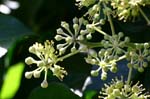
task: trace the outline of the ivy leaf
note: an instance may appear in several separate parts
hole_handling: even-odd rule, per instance
[[[49,83],[49,84],[48,88],[42,89],[44,88],[39,87],[35,88],[31,93],[28,99],[44,99],[42,98],[47,99],[81,99],[81,98],[73,93],[66,85],[60,83],[56,83],[52,82],[54,83]]]
[[[2,88],[0,94],[0,99],[12,99],[13,97],[16,93],[19,88],[21,80],[22,75],[24,68],[24,64],[22,63],[18,63],[14,65],[9,68],[5,76],[3,86],[2,84]]]
[[[18,20],[12,16],[6,15],[4,15],[0,14],[0,46],[6,48],[7,48],[17,39],[24,36],[32,33],[27,27]]]

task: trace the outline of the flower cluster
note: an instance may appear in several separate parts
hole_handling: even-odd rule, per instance
[[[118,19],[121,20],[127,21],[129,18],[129,21],[132,17],[133,19],[133,20],[138,16],[140,12],[140,8],[138,7],[143,6],[148,4],[145,2],[144,1],[146,0],[111,0],[111,6],[113,7],[115,14],[116,15],[120,18]]]
[[[102,80],[106,80],[107,78],[107,71],[109,70],[114,73],[117,72],[117,65],[116,60],[112,59],[110,59],[110,52],[108,51],[103,50],[105,49],[101,49],[98,54],[94,51],[89,51],[89,54],[87,58],[85,58],[86,62],[93,65],[97,65],[100,67],[96,70],[92,70],[91,73],[92,76],[98,76],[100,70],[102,70],[101,78]]]
[[[29,47],[29,52],[34,54],[41,60],[35,60],[34,58],[30,57],[30,56],[25,59],[25,62],[27,65],[36,64],[38,68],[32,71],[28,71],[25,73],[25,77],[29,79],[33,76],[35,78],[39,78],[41,74],[42,71],[46,72],[45,73],[44,79],[42,83],[41,82],[41,87],[45,88],[48,87],[47,76],[48,70],[51,70],[54,76],[55,76],[61,80],[63,79],[64,75],[67,75],[67,72],[63,69],[65,68],[58,66],[60,65],[55,64],[57,63],[57,59],[58,55],[57,57],[56,52],[53,46],[53,42],[51,40],[51,42],[47,40],[44,44],[43,46],[41,43],[37,43],[37,41],[34,45],[33,43],[33,46]]]
[[[79,7],[86,6],[87,7],[95,3],[97,1],[95,0],[76,0],[77,4]]]
[[[149,43],[146,43],[142,44],[135,44],[136,48],[131,50],[132,51],[128,51],[126,55],[128,61],[129,59],[130,63],[128,63],[128,67],[133,67],[139,71],[139,72],[143,72],[144,71],[144,67],[147,67],[148,65],[148,61],[150,61],[150,57],[149,53],[150,55],[149,47],[150,47]]]
[[[146,95],[146,93],[144,93],[145,89],[143,88],[142,87],[142,83],[141,85],[138,81],[136,84],[132,85],[131,83],[129,84],[127,84],[127,83],[123,81],[123,77],[121,80],[119,80],[116,78],[115,80],[114,78],[110,84],[106,84],[103,86],[105,86],[100,93],[100,94],[99,98],[102,99],[148,99],[150,96],[150,95]]]
[[[90,39],[91,38],[91,34],[89,34],[89,31],[85,29],[85,30],[82,29],[81,31],[81,25],[82,27],[84,23],[86,24],[85,20],[83,18],[79,18],[79,19],[75,17],[73,20],[73,26],[74,32],[72,32],[70,28],[68,23],[63,21],[62,23],[61,21],[61,27],[62,25],[63,29],[62,28],[58,28],[57,31],[57,35],[55,37],[56,40],[59,41],[63,40],[66,42],[62,44],[58,44],[57,47],[58,51],[59,49],[60,54],[64,54],[66,50],[69,46],[73,45],[71,49],[71,52],[73,52],[79,49],[80,50],[86,50],[87,48],[86,46],[80,43],[80,41],[81,41],[85,40],[85,36],[86,34],[86,38]]]
[[[126,46],[129,42],[129,40],[130,42],[129,37],[125,37],[123,41],[122,38],[124,35],[122,32],[119,32],[117,36],[116,34],[111,36],[105,35],[103,40],[101,42],[105,49],[106,48],[111,54],[110,58],[111,57],[112,60],[113,58],[117,59],[120,54],[124,53],[124,49],[122,48],[126,47]]]

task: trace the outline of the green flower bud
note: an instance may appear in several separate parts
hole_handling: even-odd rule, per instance
[[[124,85],[125,92],[130,92],[131,90],[131,89],[130,85]]]
[[[77,24],[73,24],[73,26],[74,30],[78,30],[79,29],[79,25]]]
[[[61,26],[68,30],[69,28],[69,24],[64,21],[62,21],[61,24]]]
[[[30,47],[29,48],[29,52],[32,53],[36,53],[36,48],[32,46]]]
[[[132,92],[136,93],[140,92],[140,88],[138,86],[134,85],[132,88]]]
[[[79,20],[78,19],[76,16],[74,19],[73,17],[73,23],[76,24],[77,24]]]
[[[65,53],[66,49],[67,48],[61,48],[59,49],[60,55],[61,55]]]
[[[101,19],[100,22],[101,25],[104,25],[105,24],[105,20],[103,19]]]
[[[57,47],[57,49],[60,49],[64,47],[64,44],[58,44]]]
[[[89,50],[89,55],[96,58],[97,56],[97,52],[94,50]]]
[[[86,38],[89,40],[92,39],[92,36],[90,32],[87,36],[86,34]]]
[[[147,62],[143,62],[143,67],[147,67],[148,65],[148,63]]]
[[[45,65],[46,64],[42,61],[38,61],[36,62],[38,67],[41,67]]]
[[[81,41],[85,39],[84,38],[83,35],[79,35],[77,39]]]
[[[140,72],[144,72],[144,68],[143,67],[139,67],[138,70]]]
[[[124,36],[123,32],[119,32],[118,35],[120,38]]]
[[[101,77],[102,80],[106,80],[107,78],[107,73],[106,72],[102,72]]]
[[[33,75],[35,78],[39,78],[41,74],[41,71],[35,71],[34,70]]]
[[[71,52],[75,52],[77,50],[74,45],[71,49]]]
[[[95,20],[97,20],[101,17],[100,16],[99,14],[95,14],[94,17]]]
[[[56,35],[55,38],[58,42],[59,41],[63,39],[64,39],[64,37],[60,35]]]
[[[150,56],[149,57],[148,55],[147,60],[150,61]]]
[[[31,79],[31,78],[33,74],[33,72],[25,72],[25,78],[30,79]]]
[[[118,69],[117,68],[116,66],[112,66],[110,69],[111,72],[116,73]]]
[[[72,42],[72,38],[69,36],[65,38],[65,40],[67,43],[71,43]]]
[[[99,71],[95,70],[92,70],[91,73],[92,76],[97,77],[99,75]]]
[[[150,47],[149,43],[144,43],[144,48],[149,48]]]
[[[106,90],[106,92],[108,95],[112,93],[113,92],[113,88],[111,87],[107,87]]]
[[[131,42],[130,41],[130,38],[129,37],[125,37],[125,40],[123,40],[127,43]]]
[[[115,88],[116,87],[118,89],[122,88],[124,84],[123,81],[117,81],[116,84]]]
[[[25,59],[25,63],[28,65],[32,65],[31,64],[35,63],[35,61],[32,57],[28,57]]]
[[[127,64],[128,68],[132,68],[133,64],[129,63]]]
[[[45,80],[44,79],[42,83],[41,84],[42,89],[43,88],[47,88],[48,86],[48,82]]]
[[[111,93],[115,96],[119,96],[120,94],[120,90],[118,89],[113,89],[113,93]]]
[[[59,28],[55,31],[57,31],[57,34],[64,34],[63,30],[60,28]]]

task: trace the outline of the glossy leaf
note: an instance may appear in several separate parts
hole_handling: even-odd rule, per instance
[[[19,38],[28,34],[31,34],[31,32],[28,28],[23,25],[25,24],[23,24],[15,18],[11,16],[5,15],[0,15],[0,46],[3,47],[8,48],[10,44],[14,43],[12,42]]]
[[[22,75],[24,68],[24,64],[23,63],[20,63],[16,64],[10,67],[6,73],[4,80],[4,84],[3,82],[2,88],[0,94],[0,99],[12,99],[13,97],[16,93],[20,85]]]
[[[42,89],[44,88],[39,87],[33,90],[30,95],[28,99],[44,99],[42,98],[47,99],[81,99],[81,98],[73,93],[66,85],[59,83],[49,83],[49,84],[48,88]]]

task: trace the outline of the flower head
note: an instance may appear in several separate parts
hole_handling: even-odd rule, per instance
[[[47,76],[48,69],[49,70],[51,70],[54,76],[58,77],[61,81],[63,79],[64,75],[67,75],[67,73],[64,69],[64,68],[57,65],[56,66],[58,55],[56,55],[56,52],[53,46],[53,42],[51,40],[51,42],[47,40],[44,44],[43,46],[41,43],[37,43],[37,42],[32,46],[29,48],[29,52],[30,52],[36,55],[39,59],[40,60],[36,60],[31,57],[27,57],[25,60],[25,63],[29,65],[34,64],[36,64],[38,68],[32,71],[29,71],[25,73],[25,77],[29,79],[33,76],[35,77],[33,78],[39,78],[41,74],[42,71],[46,72],[45,73],[44,79],[42,83],[41,82],[41,87],[45,88],[48,87]]]
[[[100,93],[100,94],[99,98],[102,99],[148,99],[150,96],[150,95],[146,95],[146,93],[144,93],[145,89],[143,88],[141,87],[143,87],[142,84],[141,85],[138,81],[136,84],[132,85],[131,83],[129,84],[127,84],[127,83],[123,81],[123,77],[121,80],[119,80],[116,78],[115,80],[114,78],[110,84],[105,84],[105,86]]]

